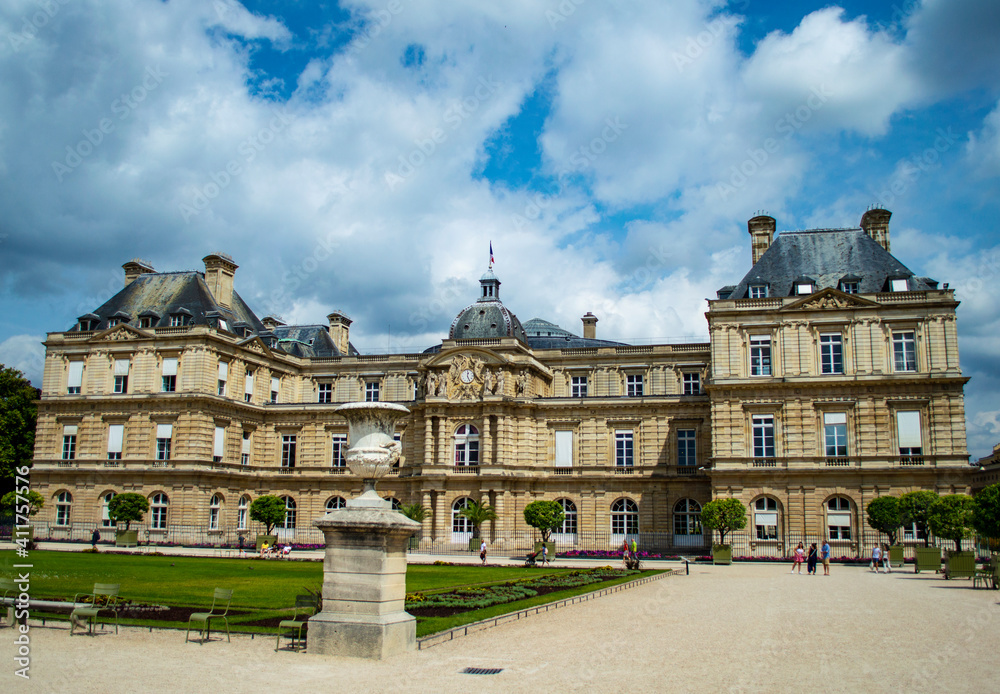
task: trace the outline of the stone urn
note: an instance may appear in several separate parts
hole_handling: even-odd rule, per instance
[[[347,419],[351,444],[346,454],[346,463],[351,472],[361,478],[363,486],[361,496],[347,502],[347,507],[391,508],[391,503],[380,498],[375,490],[377,481],[387,475],[400,456],[401,445],[393,437],[396,421],[410,413],[406,407],[392,403],[370,402],[355,402],[340,406],[334,411]]]

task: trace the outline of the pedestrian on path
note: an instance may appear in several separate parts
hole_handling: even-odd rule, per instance
[[[818,552],[816,543],[812,543],[808,551],[807,558],[807,573],[811,575],[816,575]]]
[[[791,573],[796,573],[796,568],[799,575],[801,575],[802,564],[805,559],[805,552],[803,543],[799,541],[798,545],[794,551],[793,567]]]
[[[487,545],[484,538],[481,542],[479,557],[480,556],[481,564],[486,565],[487,549]]]
[[[543,543],[542,557],[543,565],[549,563],[547,544]]]
[[[891,573],[891,565],[890,558],[889,545],[885,545],[882,553],[883,567],[885,573]]]
[[[821,557],[824,568],[824,576],[830,576],[830,556],[831,550],[828,539],[824,539],[821,549]]]
[[[100,540],[100,532],[96,527],[93,531],[91,539],[92,543],[92,549],[96,551],[97,549],[97,544]]]
[[[881,546],[877,544],[873,546],[872,553],[872,557],[870,567],[875,573],[879,573],[879,565],[881,561]]]

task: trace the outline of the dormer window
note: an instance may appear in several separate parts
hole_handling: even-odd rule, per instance
[[[813,293],[814,289],[814,285],[810,282],[796,282],[795,287],[795,293],[798,295],[808,295]]]
[[[841,291],[847,294],[859,294],[859,283],[856,281],[846,281],[841,283]]]
[[[749,286],[749,298],[767,298],[767,284],[755,284]]]
[[[184,326],[184,316],[180,314],[171,314],[169,323],[170,327],[180,327]]]
[[[139,314],[139,328],[148,329],[152,328],[160,321],[160,315],[154,311],[146,310]]]
[[[109,319],[108,323],[108,327],[111,328],[118,326],[122,321],[120,318],[114,317]]]
[[[152,327],[152,318],[148,316],[140,317],[139,323],[139,327],[148,329]]]
[[[93,313],[88,313],[78,318],[79,331],[88,331],[97,330],[100,322],[100,317]]]
[[[890,288],[892,292],[903,292],[908,291],[908,283],[906,279],[891,279],[890,282]]]

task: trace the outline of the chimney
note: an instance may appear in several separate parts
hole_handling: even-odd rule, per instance
[[[887,251],[890,251],[889,226],[889,221],[891,217],[891,212],[887,210],[879,208],[874,208],[865,212],[861,220],[860,226],[870,237]]]
[[[327,316],[329,324],[329,335],[342,356],[347,356],[349,348],[349,327],[353,321],[345,313],[338,311],[334,311]]]
[[[232,308],[233,284],[235,272],[238,267],[229,255],[220,253],[206,255],[203,259],[205,266],[205,281],[217,303],[228,308]]]
[[[596,339],[596,325],[598,321],[598,318],[588,311],[582,318],[583,326],[583,337],[587,339]]]
[[[136,258],[122,265],[125,272],[125,279],[124,286],[128,286],[138,277],[143,274],[156,272],[151,264],[141,259]]]
[[[267,330],[272,331],[278,327],[284,326],[287,324],[275,315],[269,315],[264,317],[261,321]]]
[[[748,230],[752,239],[752,259],[753,265],[757,264],[761,257],[768,249],[772,243],[776,228],[776,220],[770,216],[764,215],[758,215],[748,221]]]

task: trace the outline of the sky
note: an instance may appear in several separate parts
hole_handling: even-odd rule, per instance
[[[272,313],[291,323],[322,323],[334,308],[352,316],[351,341],[363,352],[418,351],[441,341],[456,313],[476,299],[492,242],[503,302],[524,321],[538,316],[579,334],[584,312],[599,316],[598,337],[636,342],[707,339],[706,299],[750,270],[748,220],[761,210],[776,217],[778,230],[858,226],[863,212],[875,203],[892,211],[891,250],[909,269],[956,289],[970,452],[980,458],[1000,440],[1000,313],[995,290],[1000,272],[1000,4],[992,0],[934,0],[889,2],[586,0],[375,0],[371,2],[191,0],[5,0],[0,6],[0,360],[40,383],[44,334],[67,329],[123,287],[122,263],[141,257],[160,271],[203,269],[201,257],[221,250],[237,262],[236,289],[260,317]]]

